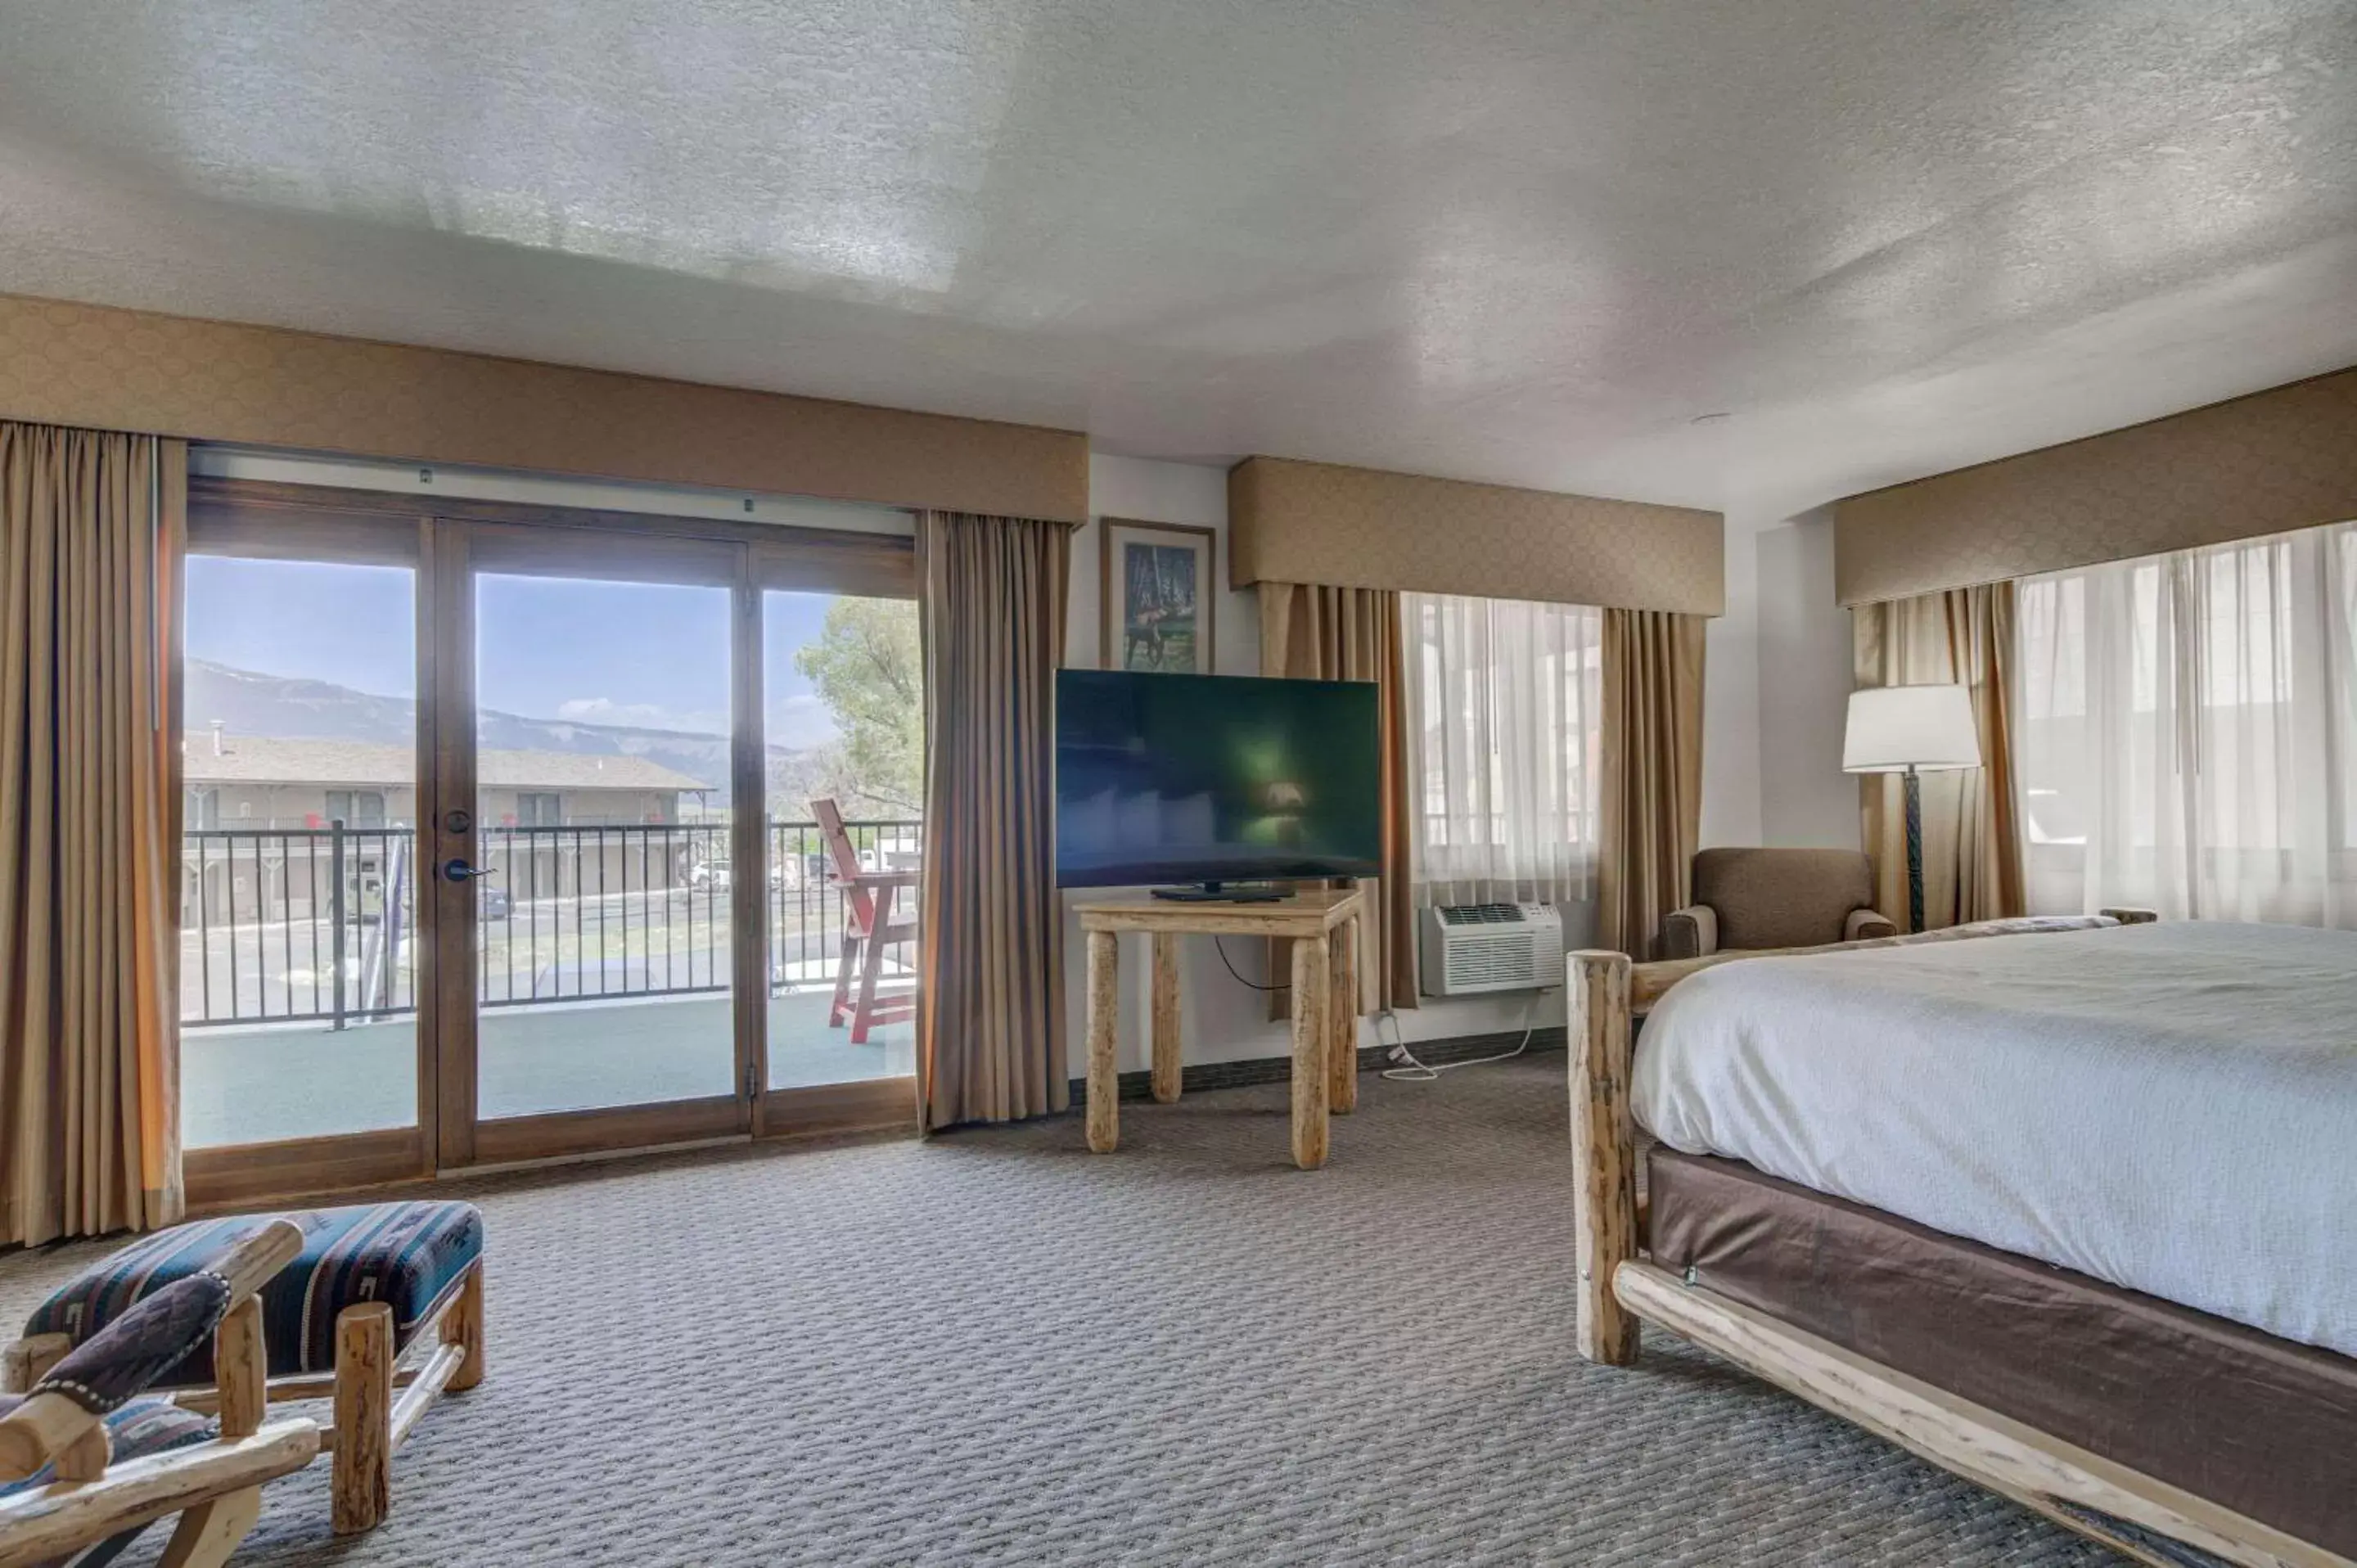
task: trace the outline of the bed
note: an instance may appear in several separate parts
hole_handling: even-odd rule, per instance
[[[1573,1137],[1578,1177],[1579,1341],[1590,1360],[1633,1362],[1640,1319],[1654,1322],[2145,1563],[2348,1563],[2357,1560],[2357,935],[2297,928],[2106,921],[2098,926],[1689,966],[1635,965],[1618,953],[1573,954]],[[1640,1129],[1654,1139],[1639,1204]]]

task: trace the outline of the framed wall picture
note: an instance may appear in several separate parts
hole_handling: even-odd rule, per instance
[[[1101,666],[1124,671],[1209,674],[1214,671],[1215,529],[1107,517],[1103,519],[1100,543],[1102,618]]]

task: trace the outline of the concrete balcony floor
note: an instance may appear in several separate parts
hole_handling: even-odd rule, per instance
[[[484,1119],[659,1102],[730,1093],[733,1076],[731,999],[717,993],[499,1007],[483,1012],[479,1026],[479,1103]],[[182,1135],[189,1149],[414,1126],[416,1115],[416,1028],[412,1017],[336,1028],[314,1023],[187,1026],[182,1038]],[[868,1044],[851,1045],[848,1028],[827,1026],[832,987],[813,984],[772,996],[769,1008],[770,1089],[807,1088],[913,1073],[913,1026],[907,1019],[872,1027]],[[893,975],[887,990],[905,992],[906,976]]]

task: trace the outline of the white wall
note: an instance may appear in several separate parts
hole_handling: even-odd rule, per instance
[[[1705,846],[1762,843],[1760,770],[1762,741],[1760,714],[1762,682],[1759,637],[1760,585],[1754,532],[1730,519],[1726,534],[1727,613],[1707,624],[1705,666],[1704,758],[1700,843]]]
[[[1727,513],[1727,611],[1708,628],[1702,844],[1857,848],[1860,843],[1857,787],[1838,766],[1852,671],[1851,617],[1835,599],[1832,507],[1790,515],[1736,505]]]
[[[1286,1026],[1266,1020],[1266,997],[1229,975],[1211,939],[1197,937],[1180,943],[1182,1032],[1187,1063],[1209,1063],[1285,1056],[1290,1049]],[[1096,455],[1091,458],[1091,515],[1209,526],[1220,532],[1214,576],[1226,583],[1226,472],[1222,467]],[[1521,1027],[1528,997],[1516,993],[1499,1000],[1425,1001],[1423,1006],[1397,1014],[1401,1034],[1409,1043]],[[1071,665],[1096,666],[1101,630],[1099,525],[1093,522],[1074,536],[1067,655]],[[1214,609],[1214,671],[1223,674],[1259,674],[1257,593],[1222,589]],[[1121,1070],[1143,1070],[1148,1066],[1146,948],[1143,938],[1125,938],[1122,956]],[[1072,1077],[1084,1072],[1085,948],[1075,918],[1067,915],[1065,959],[1068,1056]],[[1245,979],[1265,984],[1265,949],[1260,941],[1227,939],[1224,952]],[[1559,992],[1542,996],[1532,1017],[1540,1026],[1562,1025],[1565,1006]],[[1374,1022],[1361,1023],[1361,1044],[1376,1043]],[[1103,897],[1102,889],[1066,897]]]
[[[1851,617],[1835,599],[1833,509],[1825,507],[1751,529],[1756,568],[1760,835],[1751,842],[1778,846],[1860,848],[1859,793],[1856,780],[1839,770],[1847,699],[1853,678]]]

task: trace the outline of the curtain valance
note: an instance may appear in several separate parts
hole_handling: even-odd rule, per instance
[[[1851,607],[2357,520],[2357,369],[2319,377],[2079,440],[1846,499],[1836,505],[1835,577],[1838,601]]]
[[[1040,518],[1077,523],[1089,518],[1087,437],[1076,433],[500,358],[56,301],[0,295],[0,415],[244,445]]]
[[[1264,581],[1718,615],[1724,612],[1724,522],[1716,512],[1255,456],[1230,470],[1230,585],[1239,588]]]

